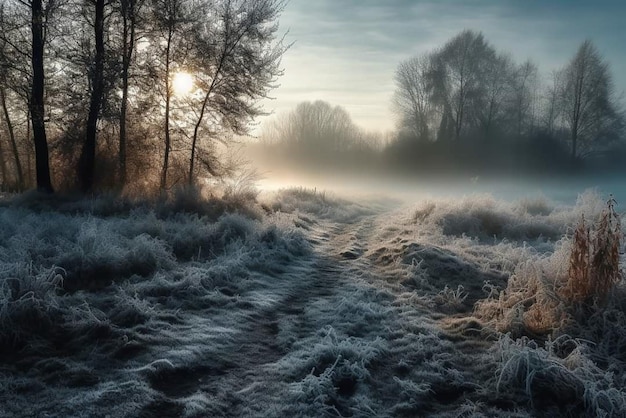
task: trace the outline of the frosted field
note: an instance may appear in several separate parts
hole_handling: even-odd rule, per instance
[[[28,195],[3,201],[0,206],[0,417],[192,417],[223,416],[267,417],[516,416],[626,416],[626,302],[623,281],[605,305],[571,313],[555,322],[539,310],[566,272],[572,228],[583,213],[587,219],[598,218],[607,197],[586,191],[570,206],[538,196],[506,201],[484,194],[460,198],[432,198],[410,203],[388,199],[349,200],[311,189],[291,189],[260,195],[258,202],[202,201],[184,193],[169,201],[134,203],[104,197],[81,201]],[[541,326],[555,323],[553,333]]]

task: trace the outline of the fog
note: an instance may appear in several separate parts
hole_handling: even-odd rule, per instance
[[[293,187],[301,187],[359,195],[377,194],[413,201],[431,196],[448,197],[486,193],[509,200],[526,196],[541,195],[557,202],[573,204],[579,194],[588,189],[596,189],[603,196],[613,195],[618,202],[626,201],[625,179],[626,175],[626,146],[621,130],[609,141],[581,139],[573,155],[571,132],[564,125],[550,133],[543,128],[535,127],[521,134],[504,130],[507,120],[497,134],[487,137],[477,128],[466,127],[459,138],[443,136],[425,139],[400,127],[398,131],[386,133],[367,132],[356,126],[344,108],[320,101],[302,103],[292,110],[265,124],[258,140],[247,143],[242,150],[258,175],[258,186],[265,191]]]
[[[247,138],[265,112],[261,105],[282,77],[281,58],[291,50],[277,22],[289,2],[281,0],[110,2],[20,1],[0,5],[0,69],[0,161],[0,417],[359,417],[626,416],[626,297],[623,207],[626,203],[626,111],[612,81],[609,63],[589,39],[555,72],[543,75],[531,60],[519,62],[490,43],[481,32],[466,29],[420,56],[405,56],[389,79],[393,129],[388,132],[368,131],[354,123],[342,104],[306,100],[260,126],[258,138],[245,142],[237,153],[238,138]],[[382,55],[355,58],[372,87],[380,92],[389,88],[368,79],[365,63]],[[303,76],[300,90],[307,99],[314,90]],[[327,69],[328,61],[315,49],[315,62]],[[407,2],[387,2],[400,12]],[[358,11],[374,9],[361,0]],[[323,30],[325,21],[308,18]]]
[[[610,63],[591,40],[584,40],[571,58],[552,74],[543,74],[532,60],[517,62],[513,51],[500,51],[480,31],[464,30],[438,47],[419,55],[407,56],[397,64],[390,106],[394,115],[394,129],[387,133],[367,131],[354,123],[350,114],[342,105],[323,101],[304,101],[263,124],[258,141],[246,146],[247,154],[264,178],[261,187],[273,189],[289,186],[301,186],[359,193],[382,193],[412,199],[430,195],[453,196],[476,193],[489,193],[507,199],[539,194],[560,202],[572,204],[583,190],[596,187],[601,194],[612,194],[619,202],[625,199],[622,179],[626,178],[626,116],[623,99],[614,86]]]
[[[378,196],[399,199],[406,202],[417,202],[424,199],[445,197],[454,198],[478,194],[489,194],[497,198],[510,201],[527,197],[544,197],[563,204],[573,204],[579,195],[589,189],[597,191],[599,195],[607,197],[611,194],[618,203],[626,204],[626,176],[620,174],[571,178],[483,178],[477,177],[452,179],[422,178],[405,178],[386,176],[373,178],[367,174],[360,175],[309,176],[299,173],[276,176],[270,171],[264,171],[260,175],[257,185],[261,191],[274,191],[296,187],[302,187],[334,193],[338,195],[358,197]]]

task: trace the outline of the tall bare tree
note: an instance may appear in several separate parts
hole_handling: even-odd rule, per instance
[[[192,184],[195,177],[195,165],[198,154],[202,128],[206,138],[210,140],[229,132],[240,135],[248,132],[250,122],[264,112],[258,105],[259,99],[266,97],[276,79],[282,72],[279,67],[281,58],[287,47],[280,42],[275,43],[278,26],[276,22],[285,5],[284,0],[226,0],[216,2],[216,9],[209,16],[220,17],[216,21],[208,17],[200,22],[199,29],[195,31],[195,64],[201,97],[192,136],[189,166],[188,183]],[[202,159],[206,170],[212,174],[216,173],[214,155],[209,154]]]
[[[20,190],[24,188],[24,179],[22,165],[20,158],[15,132],[13,125],[11,116],[8,108],[5,88],[0,85],[0,104],[2,108],[4,119],[9,137],[12,155],[13,155],[16,171],[18,184],[17,185]]]
[[[92,189],[94,181],[94,174],[97,130],[97,126],[103,99],[104,85],[104,71],[105,53],[104,40],[105,0],[87,0],[94,6],[94,18],[93,25],[94,31],[95,51],[91,81],[92,86],[86,130],[85,139],[82,148],[78,166],[79,185],[82,191],[86,192]]]
[[[163,131],[164,135],[164,153],[160,179],[160,188],[164,190],[167,186],[171,151],[172,147],[171,128],[171,103],[173,92],[172,83],[177,47],[183,47],[183,42],[177,38],[183,30],[184,26],[192,21],[186,0],[153,0],[152,5],[153,16],[155,27],[155,41],[159,46],[159,60],[163,67],[161,80],[164,85],[163,99],[164,103]]]
[[[603,131],[612,125],[612,120],[616,115],[616,104],[613,97],[613,85],[608,63],[602,58],[597,49],[590,40],[586,40],[580,46],[576,54],[562,71],[560,90],[560,103],[563,114],[564,121],[568,129],[571,143],[571,157],[574,161],[580,157],[581,143],[586,146],[603,135]]]
[[[31,28],[32,36],[31,47],[32,79],[30,103],[29,102],[35,149],[36,167],[36,180],[37,188],[41,191],[50,193],[54,191],[51,181],[49,159],[49,155],[44,118],[45,114],[44,95],[45,82],[44,65],[44,52],[46,37],[47,22],[54,5],[54,0],[48,0],[44,6],[43,0],[33,0],[27,1],[17,0],[31,10]]]
[[[143,0],[119,0],[119,5],[122,22],[122,66],[121,70],[122,92],[119,121],[119,152],[118,150],[119,177],[120,187],[126,183],[127,169],[127,120],[129,96],[129,86],[130,72],[136,45],[137,37],[137,28],[139,11],[143,4]]]
[[[476,124],[487,140],[491,140],[493,135],[494,128],[498,125],[502,125],[505,118],[507,109],[505,105],[511,90],[511,83],[513,64],[509,56],[495,53],[492,49],[485,49],[480,67],[481,71],[474,90],[472,100],[472,106],[468,108],[468,113],[474,116]]]
[[[537,100],[537,93],[539,86],[538,70],[536,65],[532,61],[527,60],[516,68],[513,74],[512,81],[511,113],[514,118],[515,134],[519,137],[525,134],[532,132],[535,123]]]
[[[444,103],[443,107],[450,113],[454,124],[454,138],[458,141],[466,125],[472,102],[478,94],[478,90],[481,86],[481,78],[483,74],[481,65],[484,61],[485,57],[493,53],[493,49],[486,41],[481,33],[465,30],[446,43],[436,56],[438,68],[438,84],[439,96]]]
[[[407,130],[418,139],[425,141],[432,139],[433,124],[437,123],[435,116],[436,109],[433,97],[433,70],[432,54],[425,54],[404,61],[399,64],[394,77],[396,88],[393,99],[393,108],[400,120],[401,128]]]
[[[541,125],[548,135],[554,135],[557,128],[557,125],[561,110],[560,107],[560,99],[562,79],[562,71],[553,71],[550,75],[549,83],[544,90],[542,104],[543,102],[542,117]]]

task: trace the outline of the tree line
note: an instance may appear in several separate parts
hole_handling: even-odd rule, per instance
[[[281,74],[280,60],[287,47],[278,35],[278,19],[285,5],[284,0],[13,0],[0,3],[0,98],[2,127],[0,131],[0,181],[3,189],[20,190],[34,186],[49,193],[56,188],[76,189],[87,192],[104,187],[122,188],[127,185],[165,189],[181,183],[192,184],[201,176],[222,174],[228,167],[218,156],[219,149],[235,135],[247,134],[254,118],[264,113],[258,102],[267,95]],[[193,78],[193,89],[187,94],[176,94],[175,77],[184,72]]]
[[[510,170],[524,170],[531,173],[580,170],[581,166],[594,160],[608,161],[626,157],[624,112],[614,87],[609,65],[590,40],[584,41],[569,62],[545,79],[531,59],[519,64],[508,54],[496,50],[479,31],[464,30],[440,47],[425,54],[408,58],[397,65],[392,108],[397,118],[397,128],[390,138],[374,139],[354,126],[345,110],[322,102],[304,103],[272,124],[264,134],[266,143],[279,144],[282,149],[291,147],[290,155],[320,162],[338,161],[342,164],[357,160],[369,167],[406,170],[482,172]],[[356,149],[361,155],[355,158]]]

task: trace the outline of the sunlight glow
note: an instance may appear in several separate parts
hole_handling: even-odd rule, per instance
[[[191,91],[194,84],[193,79],[191,75],[185,72],[177,72],[173,78],[172,84],[173,90],[175,95],[180,96],[184,96],[188,95]]]

